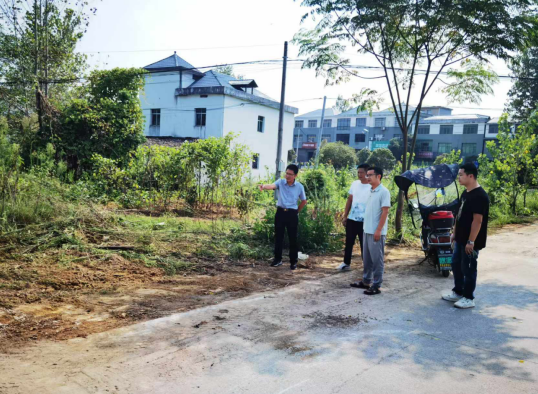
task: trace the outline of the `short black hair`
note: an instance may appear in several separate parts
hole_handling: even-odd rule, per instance
[[[298,166],[294,164],[291,164],[287,166],[286,171],[288,170],[292,170],[293,171],[295,175],[297,175],[299,170]]]
[[[380,175],[381,177],[380,179],[384,178],[383,177],[383,169],[379,167],[368,167],[367,171],[373,170],[376,175]]]
[[[362,164],[360,164],[357,168],[357,170],[362,168],[363,169],[366,171],[371,167],[368,164],[364,163]]]
[[[464,170],[465,174],[469,176],[469,175],[473,175],[475,179],[477,179],[478,173],[477,167],[476,167],[474,163],[469,162],[467,163],[461,164],[459,168]]]

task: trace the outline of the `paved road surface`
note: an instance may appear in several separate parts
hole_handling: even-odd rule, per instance
[[[383,295],[369,297],[347,286],[356,272],[342,274],[276,291],[147,322],[80,339],[57,343],[42,342],[20,354],[0,356],[0,393],[182,393],[253,393],[260,394],[307,393],[311,394],[346,393],[424,393],[449,394],[485,392],[489,394],[538,393],[538,224],[491,236],[488,248],[480,255],[477,307],[470,310],[459,310],[440,298],[441,291],[452,288],[452,279],[442,278],[427,267],[399,268],[388,271]]]

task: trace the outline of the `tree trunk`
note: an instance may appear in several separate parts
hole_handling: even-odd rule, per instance
[[[402,226],[403,218],[404,196],[402,191],[399,189],[397,201],[397,206],[395,220],[395,227],[396,235],[401,241],[403,234],[403,224]],[[404,139],[404,146],[402,158],[402,174],[407,170],[407,161],[408,139],[408,129],[402,129],[402,135]]]

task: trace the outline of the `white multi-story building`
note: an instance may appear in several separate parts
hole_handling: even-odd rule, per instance
[[[255,177],[265,175],[265,168],[269,167],[269,173],[275,170],[277,150],[279,110],[280,104],[259,91],[255,80],[239,80],[231,76],[212,71],[202,72],[175,54],[143,68],[149,72],[145,77],[145,87],[140,96],[142,109],[146,119],[144,132],[147,137],[170,137],[203,139],[211,137],[222,137],[231,132],[238,134],[237,142],[247,145],[253,153],[252,173]],[[298,108],[285,106],[282,144],[281,165],[286,163],[288,150],[292,149],[294,115],[298,113]]]

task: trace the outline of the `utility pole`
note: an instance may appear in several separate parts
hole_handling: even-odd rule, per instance
[[[318,142],[316,150],[316,154],[315,167],[317,168],[319,164],[319,157],[322,134],[325,112],[326,100],[326,96],[324,96],[322,112],[321,121],[318,138]]]
[[[288,44],[287,40],[284,44],[283,69],[282,78],[281,96],[280,103],[279,119],[278,128],[278,139],[277,146],[276,167],[275,178],[277,181],[280,177],[280,172],[279,168],[280,164],[280,160],[282,152],[282,145],[284,113],[285,90],[286,84],[286,76],[287,58]]]
[[[302,131],[299,127],[298,131],[296,145],[296,164],[298,164],[298,155],[299,145],[299,141],[301,134],[298,133],[302,133]]]

